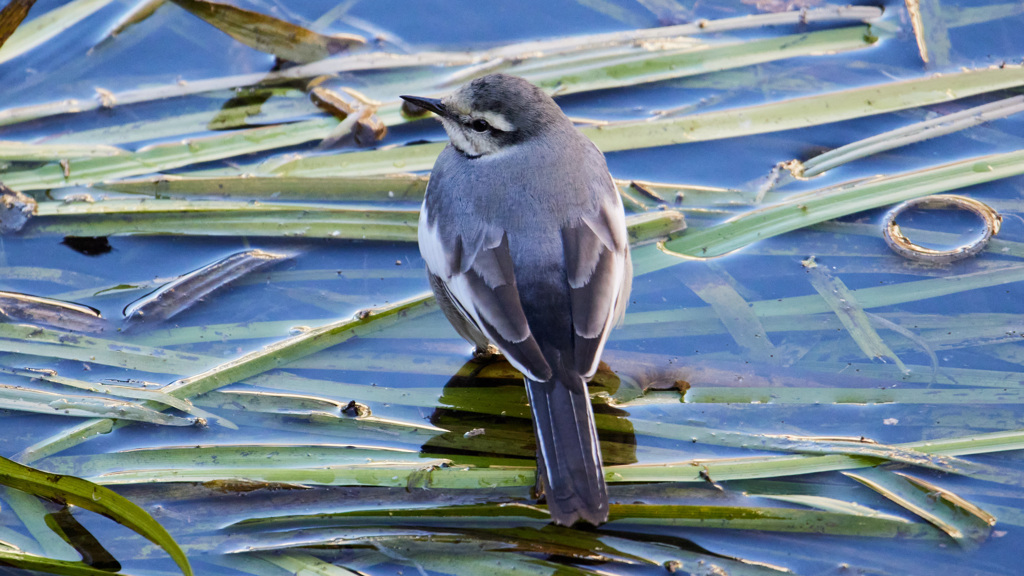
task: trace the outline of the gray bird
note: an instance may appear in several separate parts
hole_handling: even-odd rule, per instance
[[[631,287],[632,267],[622,202],[600,151],[576,129],[553,100],[526,80],[501,73],[476,79],[442,100],[402,95],[403,99],[438,115],[451,140],[434,164],[419,221],[419,247],[427,266],[431,286],[442,310],[460,335],[482,351],[492,342],[525,377],[537,441],[538,476],[554,522],[568,526],[580,519],[596,525],[608,520],[608,499],[599,444],[586,383],[594,374],[611,327],[624,315]]]

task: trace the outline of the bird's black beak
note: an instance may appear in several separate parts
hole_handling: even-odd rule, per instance
[[[400,98],[411,104],[423,109],[430,111],[442,117],[446,117],[449,115],[446,108],[440,99],[425,98],[416,96],[402,95]]]

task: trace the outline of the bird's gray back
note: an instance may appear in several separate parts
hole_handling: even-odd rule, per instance
[[[426,193],[425,205],[432,219],[445,213],[445,221],[440,223],[440,230],[446,242],[453,241],[455,236],[472,237],[481,226],[494,226],[506,231],[511,239],[524,233],[537,237],[547,234],[556,235],[560,227],[567,223],[598,211],[601,196],[613,192],[603,156],[589,141],[570,126],[569,131],[560,131],[552,136],[532,139],[530,147],[516,146],[491,157],[467,158],[449,145],[440,155],[432,173]]]
[[[432,173],[424,201],[431,227],[435,226],[448,257],[462,260],[464,270],[480,248],[489,248],[504,235],[507,241],[521,303],[531,331],[550,362],[553,350],[568,351],[574,350],[573,311],[563,237],[565,228],[580,225],[585,218],[595,219],[617,193],[609,175],[603,156],[590,141],[569,125],[567,130],[553,130],[551,136],[532,139],[530,147],[516,146],[491,157],[468,158],[450,146],[443,151]],[[571,355],[557,362],[574,363]]]

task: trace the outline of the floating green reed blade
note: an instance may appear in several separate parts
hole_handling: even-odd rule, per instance
[[[530,549],[517,549],[511,544],[502,545],[461,534],[429,532],[425,530],[379,530],[376,537],[365,530],[335,530],[331,536],[316,534],[304,536],[310,548],[322,545],[330,547],[345,546],[367,551],[356,561],[361,566],[384,563],[390,565],[396,562],[432,574],[486,574],[493,576],[590,576],[594,571],[568,564],[555,558],[538,558],[542,553],[529,554]],[[239,570],[252,570],[254,576],[294,574],[325,576],[349,576],[362,574],[365,569],[355,572],[317,558],[300,553],[306,550],[299,545],[291,546],[283,542],[283,537],[267,536],[247,551],[240,551],[215,562]],[[552,544],[547,548],[564,552],[562,547]],[[738,571],[735,576],[752,576]],[[298,552],[281,553],[286,550],[295,550]]]
[[[314,237],[342,239],[415,241],[418,212],[411,210],[357,208],[326,204],[205,200],[175,200],[131,198],[106,200],[92,203],[45,202],[25,234],[54,234],[91,237],[124,234],[173,234]]]
[[[97,476],[118,470],[187,469],[201,470],[219,468],[224,469],[252,467],[255,462],[267,468],[282,468],[307,466],[312,462],[339,464],[366,464],[370,463],[407,462],[417,465],[444,459],[426,457],[417,450],[345,444],[307,444],[286,445],[274,443],[258,444],[227,444],[192,446],[175,446],[147,449],[133,449],[110,453],[52,457],[39,461],[38,466],[61,473],[84,477]]]
[[[23,387],[0,384],[0,409],[84,418],[93,418],[100,417],[144,422],[161,425],[182,426],[190,426],[195,424],[195,418],[183,418],[163,413],[128,401],[104,398],[96,396],[73,395],[39,391]]]
[[[291,553],[289,554],[266,554],[259,556],[264,560],[293,574],[305,574],[323,576],[360,576],[359,572],[352,571],[308,554]]]
[[[0,566],[7,566],[24,570],[30,570],[45,574],[52,574],[62,576],[119,576],[122,572],[115,573],[105,569],[95,568],[83,562],[54,559],[0,547]]]
[[[118,156],[128,154],[127,150],[108,145],[76,144],[31,144],[22,142],[0,141],[0,160],[21,161],[59,161],[63,159],[69,159]]]
[[[939,75],[786,100],[739,109],[721,110],[666,120],[617,122],[582,130],[603,150],[611,151],[651,147],[779,131],[836,122],[946,102],[980,94],[1024,85],[1024,66],[1014,65]]]
[[[328,204],[207,200],[177,200],[128,198],[85,203],[45,202],[38,205],[37,214],[25,231],[25,235],[55,234],[88,237],[137,234],[170,234],[264,236],[401,241],[416,241],[418,212],[410,210],[357,208]],[[672,235],[684,229],[686,224],[683,214],[673,209],[628,216],[627,221],[630,243],[638,244]]]
[[[619,505],[611,505],[608,527],[635,525],[668,527],[697,526],[704,528],[749,529],[773,532],[789,532],[889,538],[895,537],[932,540],[936,539],[936,532],[925,525],[909,523],[902,519],[894,519],[881,516],[874,517],[838,512],[783,508],[723,506],[643,505]]]
[[[7,368],[0,367],[0,373],[18,376],[28,379],[35,380],[92,392],[119,399],[152,400],[187,413],[195,409],[187,400],[178,399],[156,390],[132,386],[125,386],[111,383],[107,384],[86,381],[60,376],[55,370]]]
[[[987,104],[944,115],[880,134],[821,154],[802,163],[803,168],[800,176],[809,178],[849,162],[888,150],[952,133],[976,126],[986,122],[1016,114],[1024,110],[1024,96],[1015,96]]]
[[[72,504],[113,519],[159,546],[171,556],[183,574],[189,576],[193,574],[188,559],[168,532],[143,509],[109,489],[75,477],[58,475],[31,468],[0,457],[0,484],[52,500]]]
[[[996,521],[995,517],[950,491],[905,473],[893,472],[883,468],[872,468],[843,474],[858,481],[931,523],[945,532],[962,546],[969,549],[976,549],[980,543],[988,538]]]
[[[938,532],[926,525],[909,523],[904,520],[824,511],[747,506],[611,504],[607,528],[617,531],[631,531],[640,526],[689,527],[844,535],[853,535],[869,537],[935,539]],[[442,506],[425,509],[395,509],[371,510],[319,515],[315,517],[296,517],[241,522],[238,526],[251,526],[257,522],[268,528],[280,523],[293,529],[304,526],[317,527],[429,527],[442,531],[459,527],[464,530],[491,529],[500,521],[501,529],[520,527],[539,527],[549,522],[545,508],[529,506],[465,505],[461,506]]]
[[[8,61],[45,43],[62,32],[98,11],[113,0],[74,0],[20,25],[0,48],[0,63]]]
[[[105,182],[96,186],[104,190],[169,198],[209,197],[214,190],[218,199],[234,198],[288,200],[396,203],[421,202],[429,179],[428,175],[393,173],[360,177],[333,176],[319,177],[256,176],[215,176],[163,175]],[[749,204],[753,199],[753,194],[731,189],[681,184],[659,183],[634,180],[615,180],[627,209],[639,211],[665,205],[680,208],[724,205],[729,206]]]
[[[323,118],[275,126],[252,128],[190,139],[183,142],[164,143],[145,147],[133,153],[113,156],[88,158],[59,165],[51,164],[36,169],[8,172],[0,176],[6,185],[16,190],[37,190],[75,185],[87,185],[110,179],[141,175],[183,166],[304,143],[324,138],[339,123],[333,118]]]
[[[767,403],[776,404],[825,404],[876,405],[881,404],[935,406],[975,405],[979,407],[986,405],[1000,406],[1024,403],[1024,391],[995,388],[978,390],[965,388],[941,389],[882,388],[876,387],[870,389],[815,387],[784,387],[777,388],[757,387],[703,386],[687,392],[687,401],[697,403],[734,404]],[[894,370],[889,368],[890,379]],[[930,370],[922,370],[925,374],[930,374]]]
[[[927,195],[984,183],[1024,173],[1024,149],[1012,152],[973,158],[896,175],[876,178],[852,184],[843,184],[793,196],[779,203],[739,215],[721,224],[686,234],[663,244],[665,252],[688,258],[712,258],[732,252],[759,240],[843,216]]]
[[[271,373],[246,379],[246,383],[273,391],[212,391],[197,398],[195,402],[224,409],[232,409],[244,405],[247,412],[262,412],[272,414],[312,416],[315,412],[320,415],[326,413],[358,413],[358,409],[348,408],[349,402],[391,402],[395,404],[431,407],[436,406],[439,393],[435,390],[424,390],[353,384],[300,377],[281,370],[276,370]],[[330,398],[349,398],[344,403]],[[330,384],[335,384],[336,388],[332,389]]]
[[[219,467],[115,471],[95,476],[92,480],[104,485],[128,485],[140,483],[180,483],[213,482],[225,479],[243,479],[248,482],[280,484],[339,486],[414,487],[419,476],[416,471],[409,473],[410,464],[405,462],[378,462],[370,464],[353,464],[312,466],[283,468],[271,467],[250,468],[238,467],[227,468]],[[413,465],[419,470],[427,470],[449,464],[447,459],[425,459]],[[389,430],[379,430],[380,434],[394,432]]]
[[[219,362],[219,358],[199,354],[185,353],[161,347],[142,346],[59,329],[20,324],[0,323],[0,352],[26,354],[48,358],[73,360],[123,368],[139,372],[181,375],[204,369]]]
[[[820,496],[799,494],[748,494],[752,497],[770,499],[797,504],[825,511],[869,517],[877,517],[909,524],[912,522],[901,517],[882,512],[855,502]]]
[[[459,455],[452,455],[455,465],[425,468],[423,461],[410,461],[403,458],[370,462],[305,466],[289,457],[287,467],[272,462],[262,466],[242,467],[243,461],[227,468],[208,465],[182,466],[182,454],[154,452],[151,458],[142,453],[141,467],[130,464],[130,454],[101,458],[98,465],[121,463],[114,471],[98,470],[92,481],[104,484],[164,483],[207,481],[226,477],[268,482],[349,486],[412,487],[453,490],[531,486],[535,481],[535,469],[531,466],[501,465],[486,467],[458,464]],[[815,448],[806,441],[804,451],[818,450],[816,454],[806,454],[728,458],[713,458],[657,464],[606,465],[607,482],[677,482],[705,484],[709,478],[716,482],[780,477],[873,467],[888,461],[916,464],[978,477],[1012,486],[1022,484],[1011,472],[966,462],[966,469],[959,470],[948,465],[933,465],[942,461],[965,462],[952,456],[1024,449],[1024,430],[943,439],[930,442],[915,442],[892,446],[862,444],[863,450],[830,450],[826,442]],[[758,435],[748,434],[745,447],[759,450]],[[59,465],[74,464],[75,460],[53,459]],[[169,469],[154,466],[169,457]],[[675,440],[689,442],[689,438],[674,436]],[[723,445],[741,446],[724,441]],[[790,442],[798,450],[798,442]],[[314,446],[313,453],[322,452]]]
[[[427,313],[435,309],[432,296],[421,296],[402,301],[392,305],[373,310],[367,310],[355,319],[347,319],[322,326],[275,343],[196,375],[184,378],[169,385],[164,391],[180,397],[190,397],[245,379],[284,365],[292,360],[307,356],[350,339],[368,331],[374,331],[403,320]]]
[[[102,189],[120,192],[168,197],[210,196],[214,190],[217,198],[229,198],[236,197],[254,199],[360,202],[364,201],[383,202],[422,202],[428,179],[426,175],[406,174],[389,174],[380,176],[307,178],[299,177],[256,177],[236,176],[214,177],[195,177],[172,175],[109,182],[98,185]]]
[[[572,62],[549,70],[536,63],[536,70],[520,70],[517,65],[508,66],[507,72],[525,77],[552,94],[559,95],[633,85],[747,66],[794,57],[841,52],[866,48],[875,42],[864,25],[785,36],[722,44],[703,44],[678,50],[666,50],[664,54],[652,53],[646,50],[620,58],[598,59],[592,64]]]
[[[777,477],[830,471],[858,469],[875,466],[883,462],[876,457],[846,455],[823,455],[819,456],[802,455],[709,459],[667,464],[642,464],[605,468],[608,481],[636,482],[640,481],[706,482],[704,474],[716,481]],[[912,442],[898,445],[899,449],[911,450],[927,454],[951,456],[1006,451],[1024,448],[1024,430],[1015,430],[928,441]],[[1008,477],[1009,484],[1019,483],[1019,479]]]

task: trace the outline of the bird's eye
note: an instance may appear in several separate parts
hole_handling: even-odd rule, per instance
[[[474,131],[482,133],[488,131],[491,127],[489,123],[482,119],[476,119],[471,122],[471,127]]]

